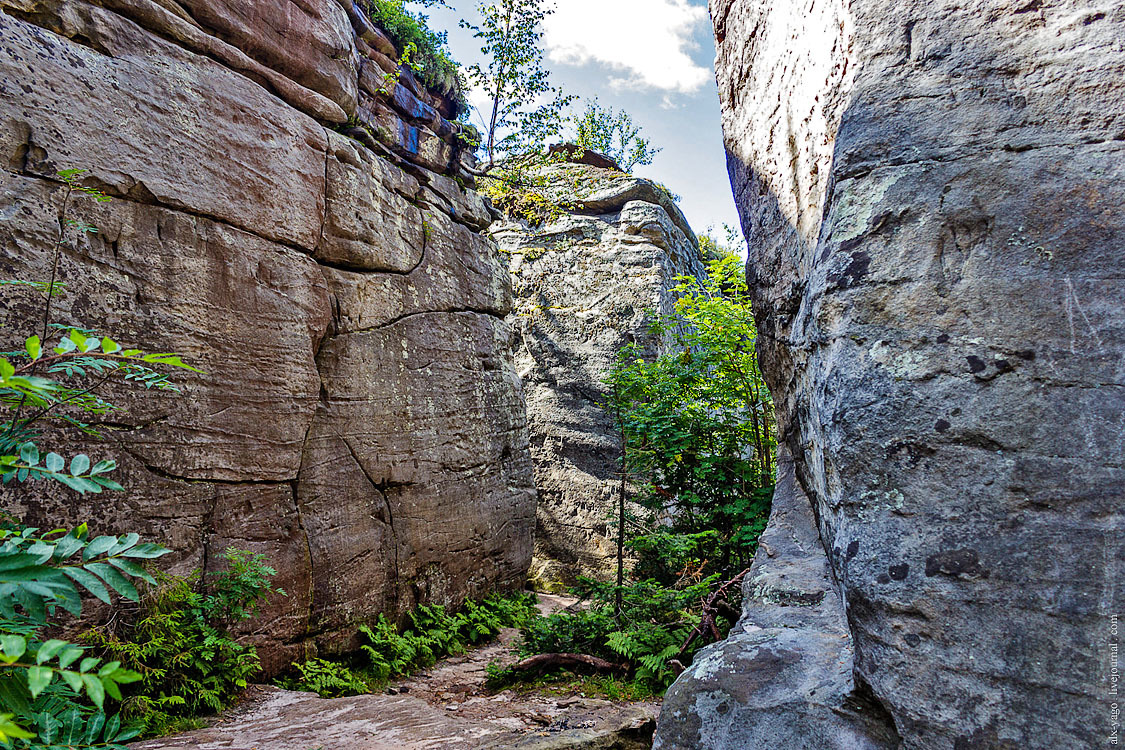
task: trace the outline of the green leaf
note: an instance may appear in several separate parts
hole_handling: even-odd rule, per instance
[[[106,717],[104,713],[98,712],[88,719],[86,725],[86,731],[84,739],[84,743],[88,745],[92,745],[96,743],[104,726],[106,721]]]
[[[5,380],[15,375],[15,367],[6,359],[0,357],[0,376]]]
[[[138,682],[144,678],[140,673],[126,669],[117,669],[112,675],[113,681],[120,684],[126,684]]]
[[[111,556],[116,555],[134,546],[139,542],[140,538],[139,534],[131,532],[119,538],[118,542],[112,548],[108,550],[107,554]]]
[[[37,465],[40,459],[38,447],[32,442],[29,441],[24,443],[20,447],[20,456],[23,462],[31,466]]]
[[[104,563],[92,563],[84,567],[96,574],[119,594],[133,601],[138,601],[140,597],[134,585],[116,569]]]
[[[159,545],[148,543],[140,544],[133,548],[122,553],[123,557],[133,558],[154,559],[170,553],[170,550]]]
[[[80,663],[78,671],[85,673],[91,672],[95,666],[99,663],[100,659],[96,657],[86,657]]]
[[[10,664],[18,660],[26,652],[27,642],[24,637],[17,635],[0,635],[0,659]]]
[[[102,474],[107,473],[116,469],[116,462],[113,460],[103,460],[94,465],[90,472],[90,476],[96,476]]]
[[[25,345],[25,349],[27,353],[32,360],[36,360],[40,358],[42,351],[41,339],[36,334],[26,340]]]
[[[38,666],[34,666],[27,669],[28,686],[32,699],[37,698],[40,693],[49,685],[53,678],[54,670],[48,667]]]
[[[73,567],[63,568],[64,573],[81,585],[97,598],[107,604],[111,603],[111,599],[107,590],[102,583],[99,578],[83,568]]]
[[[138,564],[130,560],[118,557],[112,557],[107,562],[128,575],[139,578],[154,586],[156,582],[151,574]]]
[[[100,710],[103,707],[105,694],[105,690],[101,682],[95,675],[83,674],[81,678],[82,683],[85,687],[89,698]]]
[[[117,537],[113,536],[104,535],[96,538],[90,542],[83,553],[83,560],[88,561],[108,551],[114,547],[118,541]]]
[[[65,669],[85,653],[85,649],[70,645],[63,649],[58,658],[61,669]]]
[[[83,542],[75,537],[73,532],[58,540],[53,556],[58,560],[64,560],[70,557],[83,546]]]
[[[34,739],[36,735],[24,729],[12,721],[14,714],[6,713],[0,713],[0,741],[7,741],[10,739]]]
[[[121,351],[122,347],[109,337],[103,337],[101,342],[103,354],[114,354]]]
[[[65,461],[61,455],[53,452],[49,452],[46,457],[45,461],[45,465],[48,471],[55,472],[61,472],[65,467]]]
[[[61,650],[70,644],[65,641],[57,639],[51,639],[41,645],[37,651],[36,658],[37,663],[41,664],[52,659],[59,654]]]
[[[59,671],[60,675],[70,688],[76,692],[81,692],[83,682],[82,680],[82,676],[76,672],[70,671]]]
[[[72,458],[70,466],[70,473],[75,476],[82,476],[89,470],[91,462],[88,456],[84,454],[78,454]]]

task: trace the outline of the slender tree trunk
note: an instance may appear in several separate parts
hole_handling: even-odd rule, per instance
[[[621,473],[619,489],[618,508],[617,570],[615,601],[615,612],[617,616],[621,615],[623,609],[622,592],[624,581],[624,556],[625,522],[627,491],[627,456],[628,442],[619,411],[618,418],[621,434]]]
[[[496,74],[494,96],[489,128],[487,151],[489,159],[488,169],[495,165],[495,147],[498,116],[503,90],[503,78],[505,74],[505,66],[502,58]],[[506,45],[510,40],[513,8],[509,4],[505,20],[505,28],[504,37]],[[505,51],[510,55],[510,50]]]

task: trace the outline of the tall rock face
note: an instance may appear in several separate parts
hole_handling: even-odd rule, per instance
[[[760,748],[790,736],[792,747],[961,749],[1101,747],[1112,737],[1111,618],[1124,607],[1125,530],[1121,489],[1125,484],[1125,278],[1125,96],[1125,8],[1111,2],[893,2],[862,0],[786,4],[752,0],[713,0],[719,79],[731,176],[750,246],[749,273],[757,307],[763,368],[774,392],[784,447],[792,456],[793,481],[781,483],[773,523],[794,526],[786,545],[764,545],[746,586],[746,615],[729,644],[712,648],[675,684],[663,712],[657,747]]]
[[[509,258],[515,298],[512,322],[517,334],[516,365],[524,384],[536,484],[539,494],[532,579],[545,587],[572,582],[577,575],[605,578],[615,570],[616,542],[608,521],[617,502],[621,447],[613,415],[605,406],[609,391],[603,381],[613,367],[619,348],[632,343],[651,356],[663,351],[666,340],[650,331],[650,324],[673,310],[677,276],[704,274],[695,234],[667,193],[649,181],[628,176],[615,169],[575,163],[547,167],[547,196],[567,207],[557,218],[533,229],[522,222],[500,221],[490,231]]]
[[[208,374],[181,376],[184,395],[121,392],[127,410],[106,417],[107,442],[86,445],[91,454],[116,456],[127,492],[81,497],[44,488],[4,489],[3,507],[48,528],[85,519],[99,531],[136,531],[176,549],[178,569],[216,569],[228,545],[267,554],[288,596],[273,603],[254,632],[271,670],[310,647],[342,649],[357,622],[382,612],[395,616],[423,601],[451,602],[522,583],[530,560],[535,499],[522,394],[511,358],[510,287],[506,263],[484,231],[493,218],[480,197],[458,183],[464,167],[449,102],[431,96],[394,63],[394,47],[350,2],[273,0],[269,3],[0,0],[0,219],[2,277],[46,280],[65,194],[57,170],[84,167],[86,183],[114,196],[108,205],[72,199],[66,213],[99,228],[63,250],[58,270],[67,292],[55,304],[54,321],[90,327],[153,351],[175,351]],[[7,345],[34,331],[43,300],[7,286],[2,307]]]

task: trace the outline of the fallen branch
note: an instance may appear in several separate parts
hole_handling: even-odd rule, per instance
[[[716,641],[722,640],[722,636],[717,624],[717,616],[722,615],[729,618],[734,611],[726,600],[727,591],[731,587],[740,583],[749,572],[748,568],[730,580],[725,582],[702,602],[702,612],[700,622],[688,635],[676,656],[668,660],[667,664],[672,668],[677,676],[684,670],[683,659],[692,645],[698,637],[709,632]]]
[[[590,669],[600,672],[625,672],[629,668],[625,665],[614,663],[600,658],[583,654],[569,653],[547,653],[530,657],[512,665],[509,669],[514,672],[521,672],[542,673],[555,668]]]

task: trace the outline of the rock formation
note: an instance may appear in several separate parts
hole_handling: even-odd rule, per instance
[[[770,529],[745,587],[747,613],[729,642],[707,649],[673,687],[662,714],[658,748],[1063,748],[1104,746],[1111,734],[1110,616],[1121,612],[1125,567],[1123,507],[1125,300],[1125,96],[1125,15],[1120,4],[1064,1],[891,3],[880,0],[795,4],[747,0],[713,0],[718,76],[732,181],[748,238],[763,368],[773,390],[784,448],[792,457],[793,476],[782,476]]]
[[[271,670],[312,644],[338,650],[357,621],[381,612],[396,616],[421,601],[452,602],[522,582],[530,560],[534,496],[523,403],[510,352],[510,289],[505,261],[483,231],[493,218],[479,195],[462,187],[463,161],[451,102],[433,97],[395,64],[395,47],[349,1],[264,2],[116,0],[0,0],[0,205],[3,278],[46,279],[64,191],[56,170],[84,167],[88,183],[114,196],[107,205],[76,201],[70,214],[100,228],[63,254],[59,272],[68,292],[56,303],[56,321],[91,327],[150,350],[179,352],[208,375],[181,377],[184,395],[122,393],[129,410],[108,417],[109,443],[88,444],[90,454],[117,456],[124,493],[79,497],[71,493],[5,489],[3,507],[51,527],[84,519],[104,532],[137,531],[178,551],[178,569],[213,568],[222,549],[234,546],[267,553],[288,596],[272,605],[255,634]],[[6,286],[3,313],[8,346],[41,314],[41,299]]]
[[[515,300],[513,327],[517,330],[516,365],[524,384],[535,476],[539,495],[532,579],[541,586],[573,581],[576,574],[604,578],[612,572],[617,549],[607,522],[614,508],[620,467],[620,442],[612,415],[604,407],[608,391],[603,381],[622,346],[633,343],[652,355],[663,349],[663,338],[650,333],[649,323],[672,311],[677,276],[704,273],[694,233],[669,195],[651,182],[591,164],[569,163],[547,168],[547,196],[567,206],[558,218],[534,229],[521,222],[500,221],[490,231],[510,260]]]

